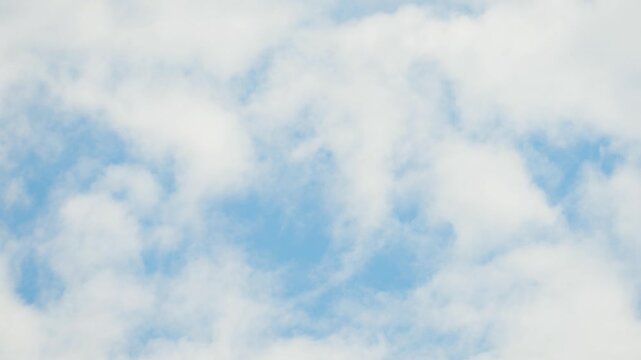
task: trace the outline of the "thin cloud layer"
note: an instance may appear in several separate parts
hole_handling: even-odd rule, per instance
[[[640,288],[641,135],[639,112],[641,46],[633,39],[640,29],[634,16],[641,8],[635,1],[352,1],[147,1],[0,1],[0,315],[8,326],[0,327],[0,359],[423,359],[636,359],[641,351]]]

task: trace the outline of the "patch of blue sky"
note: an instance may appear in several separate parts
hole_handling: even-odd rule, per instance
[[[238,229],[234,242],[246,250],[252,262],[261,267],[284,269],[285,273],[287,292],[298,293],[307,289],[315,268],[319,265],[326,253],[331,242],[331,220],[321,195],[322,190],[312,184],[300,188],[292,187],[288,193],[284,188],[282,193],[260,193],[254,192],[226,200],[221,206],[219,210],[233,228]]]
[[[425,5],[430,7],[430,9],[438,15],[445,17],[451,14],[459,14],[472,15],[480,12],[480,5],[473,2],[450,0],[357,0],[353,1],[336,1],[331,13],[333,18],[339,22],[355,20],[378,13],[392,13],[404,6],[412,5],[417,6],[421,6]]]
[[[245,250],[254,266],[280,271],[283,282],[283,296],[293,299],[303,297],[320,286],[324,291],[299,304],[299,310],[316,320],[331,318],[334,307],[345,293],[356,290],[390,292],[409,290],[433,274],[449,245],[452,235],[451,227],[444,225],[428,227],[420,221],[418,204],[408,204],[397,212],[398,227],[381,236],[404,237],[429,238],[429,246],[424,247],[426,253],[417,253],[401,239],[382,249],[375,251],[370,259],[348,281],[326,288],[322,286],[328,275],[327,266],[334,267],[333,259],[339,259],[344,249],[336,248],[333,231],[335,219],[326,198],[327,176],[331,176],[333,169],[332,156],[321,150],[317,155],[317,162],[295,165],[284,163],[275,170],[274,178],[253,191],[225,199],[221,204],[212,204],[212,217],[221,216],[229,227],[233,242]],[[302,327],[294,327],[286,331],[310,334],[321,330]],[[310,135],[301,130],[292,134],[301,141]],[[434,260],[425,263],[425,258]],[[419,262],[417,256],[423,257]],[[214,227],[220,224],[215,222]]]
[[[404,199],[404,201],[399,201],[396,205],[394,211],[394,215],[397,220],[401,223],[406,224],[416,224],[420,223],[422,213],[420,205],[420,200],[417,199],[417,197],[408,197],[408,199]]]
[[[35,251],[29,250],[27,253],[14,260],[17,264],[16,268],[18,275],[15,285],[15,293],[26,303],[38,307],[43,307],[53,299],[57,298],[64,292],[64,285],[59,280],[43,259],[37,255]]]
[[[443,73],[443,71],[435,62],[423,59],[410,65],[405,76],[408,85],[417,96],[424,99],[425,104],[438,104],[438,113],[443,116],[449,126],[456,128],[461,126],[461,116],[459,106],[456,96],[457,90],[455,82]],[[422,118],[426,115],[420,114],[411,114],[417,118]]]
[[[31,230],[33,223],[47,208],[50,193],[80,161],[86,160],[106,164],[123,162],[126,155],[125,147],[121,139],[113,132],[85,119],[70,119],[50,109],[33,106],[26,111],[26,116],[30,118],[31,124],[37,128],[39,138],[48,140],[55,139],[56,143],[52,149],[39,147],[39,144],[28,143],[12,152],[12,160],[16,165],[11,174],[4,174],[5,177],[18,177],[22,180],[25,192],[28,199],[24,206],[10,207],[0,209],[0,219],[14,235],[22,235]],[[87,186],[100,174],[96,173],[84,174],[86,178],[81,185]]]
[[[455,234],[451,225],[447,223],[427,224],[415,221],[411,223],[398,225],[398,230],[389,235],[392,239],[388,241],[385,246],[374,254],[355,277],[355,284],[379,291],[393,293],[401,293],[412,290],[417,286],[428,281],[438,272],[439,268],[449,261]]]
[[[607,175],[611,174],[623,157],[613,150],[609,139],[602,137],[584,137],[562,143],[556,142],[541,134],[536,134],[531,136],[520,146],[525,156],[526,163],[535,183],[544,191],[552,204],[556,204],[567,198],[580,183],[582,174],[588,165]]]
[[[419,272],[419,261],[423,261],[419,257],[415,250],[399,242],[385,247],[376,252],[367,262],[363,268],[351,279],[351,283],[368,288],[373,290],[387,292],[398,292],[414,288],[424,277]]]
[[[182,269],[189,259],[189,242],[179,240],[178,245],[168,250],[153,246],[147,247],[141,251],[142,271],[142,276],[151,276],[154,274],[171,275],[175,275]],[[155,224],[151,224],[146,227],[152,229]],[[180,240],[188,237],[179,235]]]
[[[216,247],[228,245],[241,248],[248,257],[253,266],[283,272],[287,292],[294,294],[304,291],[311,286],[310,277],[325,255],[331,240],[332,221],[324,199],[325,192],[323,176],[333,167],[331,157],[324,150],[318,153],[314,162],[295,165],[288,162],[282,148],[276,148],[257,142],[256,147],[268,175],[253,187],[241,193],[234,193],[222,198],[212,200],[203,208],[205,227],[199,231],[179,234],[180,244],[170,251],[151,248],[145,250],[143,256],[145,273],[171,273],[179,270],[193,253],[195,249],[201,254],[217,252]],[[313,134],[305,127],[287,132],[281,140],[297,143],[308,140]],[[165,183],[171,184],[171,174],[164,174],[170,178]]]
[[[440,266],[449,259],[449,254],[455,234],[452,225],[444,222],[432,223],[426,220],[428,216],[421,210],[419,200],[415,197],[397,203],[392,214],[394,220],[388,225],[384,235],[386,239],[382,248],[376,250],[352,280],[351,285],[365,287],[376,291],[400,293],[415,288],[418,284],[423,283],[433,276]]]
[[[410,325],[405,329],[397,329],[395,333],[389,334],[387,338],[398,346],[397,357],[405,359],[408,354],[413,359],[419,354],[423,354],[425,358],[443,359],[458,360],[469,359],[483,352],[489,347],[477,339],[471,339],[464,336],[462,332],[452,331],[445,331],[427,328],[418,330],[414,327]]]
[[[412,359],[417,358],[461,360],[475,358],[482,354],[489,352],[493,348],[488,330],[469,332],[464,328],[445,327],[432,324],[423,326],[417,325],[415,317],[409,317],[397,322],[394,326],[385,328],[385,338],[396,346],[395,357],[402,359]],[[412,314],[412,310],[407,313]]]
[[[223,219],[219,211],[220,203],[216,202],[203,210],[204,214],[202,226],[181,225],[177,226],[171,226],[169,233],[163,234],[164,218],[139,219],[143,237],[154,239],[158,236],[168,236],[173,245],[167,246],[159,246],[153,240],[141,251],[142,271],[141,276],[151,276],[155,275],[168,276],[174,276],[181,272],[189,262],[199,258],[215,258],[218,251],[229,244],[229,239],[238,239],[237,234],[229,219]]]
[[[344,286],[335,286],[318,293],[313,293],[312,296],[302,295],[306,297],[292,298],[295,302],[295,309],[302,320],[299,322],[281,329],[281,333],[286,336],[302,335],[313,337],[323,337],[332,333],[335,329],[347,324],[351,320],[337,314],[337,308],[341,302],[347,297],[351,289]]]
[[[114,132],[86,119],[58,112],[46,105],[32,104],[23,110],[25,117],[29,119],[31,135],[35,137],[26,142],[18,142],[12,145],[10,153],[13,166],[5,173],[1,175],[3,179],[19,178],[22,183],[26,201],[18,205],[0,207],[0,220],[5,227],[20,244],[21,250],[12,260],[17,273],[15,288],[17,294],[27,303],[39,306],[62,291],[62,286],[46,263],[37,255],[33,236],[39,220],[47,216],[50,209],[52,192],[64,183],[82,161],[90,161],[99,164],[121,163],[127,155],[122,141]],[[86,187],[100,175],[101,166],[93,166],[94,171],[74,177],[74,186]]]
[[[236,99],[241,105],[246,105],[251,101],[253,96],[265,86],[265,81],[271,68],[273,55],[280,50],[277,47],[265,52],[253,65],[249,70],[232,78],[231,81],[230,88]]]

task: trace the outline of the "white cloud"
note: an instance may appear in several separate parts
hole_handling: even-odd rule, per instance
[[[13,290],[14,284],[8,265],[7,260],[3,254],[0,258],[0,315],[5,323],[5,325],[0,327],[0,358],[38,359],[42,357],[39,351],[39,346],[44,337],[41,324],[40,319],[36,310],[23,304]]]
[[[15,178],[8,181],[4,187],[4,191],[2,194],[1,202],[3,207],[6,209],[18,208],[23,207],[29,204],[30,198],[24,187],[24,183],[22,179],[18,178]]]
[[[53,127],[39,128],[32,104],[42,101],[55,117],[79,117],[114,130],[127,146],[117,164],[78,161],[46,197],[32,232],[0,244],[0,316],[18,325],[0,329],[0,357],[68,359],[247,359],[436,357],[462,353],[480,359],[635,358],[641,334],[632,282],[618,246],[638,251],[641,177],[637,162],[641,129],[638,123],[641,49],[635,39],[639,6],[635,1],[473,1],[474,13],[448,12],[448,6],[462,6],[460,1],[402,7],[396,12],[351,17],[345,24],[326,17],[339,6],[334,1],[133,1],[65,1],[59,2],[25,1],[0,3],[0,104],[1,197],[9,210],[29,197],[19,172],[30,165],[13,160],[32,151],[42,159],[67,146]],[[324,207],[329,209],[334,240],[320,266],[343,262],[309,285],[312,301],[337,284],[347,287],[366,260],[391,240],[410,246],[433,240],[428,227],[448,222],[456,233],[452,250],[446,245],[438,265],[417,247],[418,269],[432,268],[431,279],[406,293],[365,295],[339,291],[335,303],[354,301],[355,306],[304,317],[306,303],[281,290],[279,272],[256,266],[212,219],[211,208],[240,191],[258,191],[273,168],[329,162],[319,176]],[[553,208],[525,165],[519,143],[535,132],[559,141],[589,133],[618,143],[626,161],[607,176],[597,169],[576,181],[584,186],[572,191],[574,198]],[[40,305],[27,304],[15,293],[22,269],[7,259],[32,249],[63,289]],[[304,333],[319,318],[336,316],[321,337]],[[402,219],[397,206],[406,201],[416,206],[416,219]],[[421,345],[435,333],[463,339]],[[144,256],[157,256],[157,269],[147,269]],[[573,224],[568,214],[574,211],[590,225]]]
[[[131,136],[134,146],[139,147],[145,155],[162,159],[168,155],[176,162],[175,168],[178,190],[188,197],[197,197],[203,193],[218,193],[239,187],[251,173],[253,153],[252,145],[246,131],[233,113],[193,90],[173,89],[169,91],[159,90],[154,87],[140,87],[135,84],[131,87],[126,87],[116,98],[115,103],[107,105],[108,111],[113,110],[111,118],[117,128],[126,136]]]
[[[54,269],[68,282],[81,281],[86,277],[98,272],[115,267],[126,270],[138,263],[142,244],[140,239],[138,222],[121,204],[102,194],[88,194],[73,197],[64,203],[60,210],[60,233],[55,235],[51,241],[45,244],[46,251]]]
[[[67,282],[63,296],[48,306],[42,317],[46,325],[47,336],[41,350],[45,357],[52,359],[82,359],[86,358],[107,359],[117,354],[126,354],[130,346],[136,330],[148,315],[154,300],[149,288],[139,280],[127,274],[107,269],[86,276],[82,283]]]
[[[542,1],[529,2],[507,1],[490,2],[483,13],[477,17],[458,17],[444,21],[427,20],[421,36],[425,39],[423,46],[427,54],[435,57],[456,83],[459,107],[468,126],[480,130],[500,117],[508,128],[545,130],[559,121],[577,122],[623,138],[639,140],[640,130],[635,120],[638,113],[639,71],[635,64],[641,55],[641,48],[633,39],[637,26],[633,14],[638,11],[639,3],[632,1]]]
[[[553,225],[556,217],[555,210],[548,206],[543,192],[532,183],[522,160],[516,152],[505,146],[484,144],[472,144],[458,139],[447,139],[434,151],[433,170],[434,174],[430,192],[431,196],[428,216],[452,223],[457,236],[457,249],[463,254],[483,255],[487,250],[493,250],[507,241],[521,238],[538,227]]]
[[[641,211],[641,174],[640,169],[629,162],[619,167],[609,177],[596,171],[586,171],[587,175],[584,185],[577,192],[576,197],[582,219],[587,222],[589,228],[607,239],[610,243],[631,254],[641,254],[641,225],[637,218]]]
[[[454,331],[461,339],[459,345],[467,344],[469,353],[478,355],[473,359],[560,359],[573,358],[600,359],[605,357],[632,359],[639,353],[638,345],[641,334],[641,324],[636,315],[632,289],[625,282],[615,264],[598,258],[594,251],[572,245],[546,245],[521,248],[483,265],[462,265],[443,270],[429,285],[417,291],[410,304],[419,310],[418,323],[430,327],[436,326],[440,331]]]
[[[350,261],[360,262],[365,255],[377,246],[371,235],[385,230],[393,217],[395,198],[401,190],[405,170],[410,169],[415,161],[420,162],[432,136],[431,132],[445,116],[439,102],[442,96],[437,71],[429,64],[423,64],[413,51],[410,36],[406,42],[404,36],[416,30],[420,20],[415,11],[407,10],[391,16],[378,14],[368,18],[334,26],[304,29],[295,37],[291,48],[276,55],[264,85],[251,100],[250,114],[260,120],[258,126],[263,132],[276,135],[267,140],[283,139],[285,156],[296,161],[313,161],[324,154],[335,172],[329,174],[325,190],[329,195],[328,202],[335,211],[335,232],[339,244],[355,250]],[[291,136],[292,129],[298,130],[303,136]]]
[[[193,198],[204,192],[219,193],[249,177],[247,170],[251,163],[252,153],[251,145],[228,100],[232,77],[242,75],[258,62],[266,50],[282,41],[290,29],[303,19],[303,9],[297,2],[287,1],[194,1],[183,3],[139,1],[128,3],[102,1],[84,2],[70,0],[53,4],[33,1],[7,4],[8,22],[4,23],[8,41],[3,53],[7,66],[14,62],[23,64],[15,76],[1,83],[8,87],[28,81],[32,84],[45,83],[49,92],[66,111],[105,120],[144,154],[159,157],[167,156],[177,163],[178,180],[184,197]]]
[[[364,344],[362,345],[350,343],[340,339],[331,339],[323,341],[316,341],[304,338],[300,338],[274,344],[263,355],[256,358],[260,360],[275,360],[279,359],[286,360],[303,359],[318,360],[331,358],[343,360],[354,359],[381,359],[385,358],[385,352],[383,347]]]
[[[98,180],[93,186],[95,192],[109,194],[114,197],[121,198],[126,202],[128,206],[138,214],[143,214],[147,213],[155,207],[161,199],[161,189],[155,178],[145,168],[123,165],[107,166],[103,177]]]

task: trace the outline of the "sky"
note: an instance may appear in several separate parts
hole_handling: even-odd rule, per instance
[[[641,348],[641,44],[638,40],[641,2],[633,0],[153,0],[0,0],[0,359],[208,360],[381,359],[474,360],[639,359]]]

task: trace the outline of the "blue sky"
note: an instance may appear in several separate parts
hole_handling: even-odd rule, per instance
[[[639,260],[641,253],[641,128],[638,124],[641,49],[633,39],[639,5],[633,1],[411,1],[242,0],[130,2],[66,0],[54,3],[28,0],[0,2],[0,276],[0,315],[10,326],[0,327],[0,359],[438,359],[636,359],[641,351]]]

